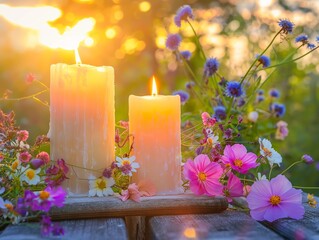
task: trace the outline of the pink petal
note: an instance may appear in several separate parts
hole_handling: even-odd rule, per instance
[[[191,191],[197,195],[202,195],[206,193],[206,191],[200,183],[194,181],[189,183],[190,189]]]
[[[190,160],[188,160],[184,165],[183,174],[185,178],[189,180],[190,179],[190,175],[195,173],[196,171],[197,173],[197,169],[195,167],[194,161]]]
[[[195,167],[199,172],[204,172],[206,167],[206,166],[210,164],[210,160],[208,156],[204,154],[201,154],[196,157],[195,157],[194,161]]]
[[[235,160],[235,155],[233,151],[231,146],[229,145],[227,145],[224,150],[224,156],[230,160]]]
[[[118,197],[123,201],[124,201],[128,200],[129,196],[129,191],[127,190],[122,190],[121,193],[122,194]]]
[[[234,197],[238,197],[243,195],[243,185],[238,177],[233,174],[231,174],[228,180],[227,185],[227,189],[229,190],[230,194],[230,196]]]
[[[247,199],[248,205],[251,210],[255,210],[256,209],[270,206],[270,203],[268,198],[262,197],[254,192],[250,191],[250,192],[247,197]]]
[[[224,164],[229,164],[230,163],[230,159],[226,156],[222,156],[221,159]]]
[[[251,210],[250,213],[251,217],[254,219],[258,221],[262,221],[264,220],[264,216],[265,212],[268,208],[266,205],[265,207],[261,207],[256,209]]]
[[[220,165],[220,164],[213,162],[212,162],[206,167],[205,171],[204,171],[207,176],[207,178],[220,178],[222,176],[223,172],[223,170],[221,166]]]
[[[212,180],[208,180],[206,181],[205,182],[205,187],[207,195],[212,196],[218,196],[222,195],[222,192],[224,187],[220,182],[215,180],[216,181]]]
[[[303,207],[302,203],[298,204],[290,203],[284,203],[282,204],[288,216],[289,217],[295,219],[302,219],[305,212],[304,205]]]
[[[232,149],[232,150],[234,153],[236,159],[244,159],[242,158],[246,155],[247,151],[246,147],[244,145],[240,144],[235,144],[231,147]]]
[[[272,188],[272,192],[275,196],[276,195],[280,196],[292,188],[292,184],[290,182],[286,177],[282,175],[279,175],[274,178],[270,180],[271,188]]]
[[[292,188],[286,192],[280,196],[282,197],[281,198],[282,202],[287,203],[292,203],[301,204],[302,202],[302,192],[303,191]]]
[[[248,163],[252,163],[256,164],[257,156],[257,155],[251,152],[247,153],[242,159],[242,161]]]

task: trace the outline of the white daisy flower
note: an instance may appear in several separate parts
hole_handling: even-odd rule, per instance
[[[282,161],[282,156],[276,151],[272,148],[272,145],[270,141],[266,139],[263,139],[259,138],[260,150],[261,155],[267,158],[271,166],[274,164],[278,164],[279,167],[280,165],[280,164]]]
[[[21,172],[23,173],[20,178],[21,181],[25,181],[26,182],[30,185],[35,185],[39,183],[40,181],[40,176],[38,176],[41,170],[40,168],[36,170],[29,168],[22,167]]]
[[[95,178],[89,180],[89,186],[90,184],[89,193],[89,197],[97,196],[100,197],[107,196],[115,194],[114,193],[111,187],[112,186],[116,183],[115,182],[113,178],[110,178],[100,177],[96,179],[93,179]]]
[[[11,146],[19,147],[23,149],[29,149],[30,147],[29,145],[22,141],[16,140],[11,142]]]
[[[132,176],[132,172],[136,172],[136,169],[140,167],[140,165],[138,163],[134,162],[136,158],[137,157],[133,156],[129,158],[124,158],[116,157],[116,164],[121,170],[123,174],[127,175]]]

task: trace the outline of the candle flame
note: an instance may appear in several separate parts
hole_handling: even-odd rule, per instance
[[[194,238],[192,239],[196,238],[196,230],[193,228],[186,228],[184,231],[184,236],[187,238]]]
[[[155,78],[153,75],[152,88],[152,96],[157,96],[157,88]]]

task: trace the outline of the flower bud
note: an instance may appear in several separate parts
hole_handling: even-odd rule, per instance
[[[302,160],[306,163],[308,164],[312,164],[314,162],[313,158],[309,155],[306,154],[302,156]]]
[[[35,170],[39,168],[44,165],[44,161],[41,159],[35,158],[36,159],[32,159],[30,162],[30,164],[31,168]]]

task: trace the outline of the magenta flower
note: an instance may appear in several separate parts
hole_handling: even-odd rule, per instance
[[[55,206],[59,207],[63,207],[65,199],[67,194],[64,189],[60,186],[61,187],[54,188],[48,187],[44,189],[44,190],[37,193],[37,197],[35,199],[32,204],[32,210],[38,210],[47,212],[49,211],[51,207]]]
[[[183,172],[185,179],[189,180],[190,188],[191,191],[198,195],[202,195],[205,194],[211,196],[222,195],[223,185],[219,182],[219,178],[223,175],[223,171],[221,167],[218,163],[211,162],[208,156],[203,154],[199,154],[193,161],[189,160],[185,163]]]
[[[20,141],[25,141],[27,140],[29,136],[29,132],[26,130],[21,130],[17,132],[17,140]]]
[[[36,157],[36,158],[41,159],[43,160],[45,164],[48,164],[50,161],[50,157],[48,153],[43,151],[39,153],[38,153]]]
[[[241,182],[239,178],[235,175],[231,173],[228,180],[227,185],[224,187],[223,192],[225,197],[227,198],[228,202],[232,202],[232,198],[235,197],[239,197],[243,196],[243,190],[244,186]]]
[[[24,151],[20,153],[18,158],[19,158],[20,161],[25,163],[29,162],[32,157],[33,156],[29,153],[30,152]]]
[[[59,159],[56,164],[49,167],[46,171],[46,176],[45,181],[48,185],[49,186],[57,186],[61,185],[64,180],[67,179],[68,179],[66,175],[68,173],[69,169],[66,165],[64,160],[63,159]]]
[[[234,144],[233,146],[227,145],[224,150],[224,155],[222,156],[222,160],[225,165],[230,167],[234,170],[240,173],[245,174],[252,168],[255,168],[260,164],[256,163],[257,158],[257,155],[251,152],[246,153],[248,152],[245,146],[241,144]]]
[[[292,188],[292,185],[286,177],[282,175],[278,175],[278,176],[270,180],[261,180],[257,181],[253,184],[250,192],[247,198],[248,205],[250,209],[250,215],[256,220],[261,221],[266,220],[270,222],[277,220],[277,219],[289,217],[295,219],[301,219],[305,212],[304,208],[302,204],[302,191]]]
[[[206,112],[203,112],[201,115],[202,121],[204,126],[209,127],[215,126],[213,125],[217,122],[216,118],[210,116],[210,114]]]

